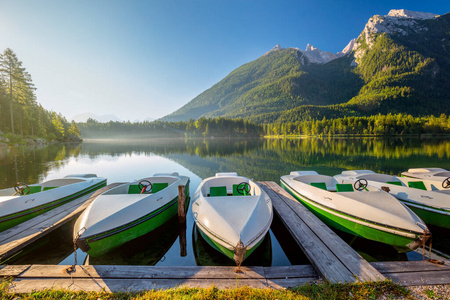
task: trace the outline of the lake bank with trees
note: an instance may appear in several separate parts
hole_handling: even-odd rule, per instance
[[[306,137],[329,136],[397,136],[450,135],[450,118],[443,113],[438,117],[432,116],[420,117],[404,114],[393,114],[383,115],[379,114],[374,116],[364,117],[347,117],[334,119],[308,120],[292,123],[279,123],[259,124],[243,119],[211,118],[202,118],[195,120],[172,122],[159,121],[134,123],[128,122],[112,122],[103,123],[90,119],[86,122],[77,124],[83,138],[96,139],[155,137],[177,137],[194,138],[203,137],[207,138],[264,137]]]
[[[35,91],[36,89],[32,81],[31,76],[22,65],[22,63],[11,49],[7,48],[4,52],[0,54],[0,148],[16,145],[39,144],[56,141],[58,142],[81,141],[79,130],[75,122],[68,122],[66,118],[58,113],[44,109],[37,101]]]

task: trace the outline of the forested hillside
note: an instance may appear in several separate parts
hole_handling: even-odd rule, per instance
[[[77,126],[74,122],[70,123],[60,114],[44,109],[37,101],[35,91],[36,89],[32,81],[31,76],[22,65],[22,63],[11,49],[7,48],[4,52],[0,54],[0,131],[9,139],[17,139],[17,136],[36,138],[40,138],[44,140],[73,141],[80,140],[80,134]]]
[[[324,64],[311,63],[297,48],[274,49],[261,57],[236,69],[222,80],[198,96],[178,110],[162,119],[168,121],[187,120],[191,118],[224,116],[232,118],[241,117],[260,123],[283,122],[296,122],[309,119],[336,118],[347,116],[367,116],[391,113],[404,113],[416,116],[450,114],[450,14],[425,20],[394,17],[390,16],[374,16],[356,41],[354,49],[349,54]]]

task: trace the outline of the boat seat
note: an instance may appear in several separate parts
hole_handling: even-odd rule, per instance
[[[221,186],[217,187],[210,187],[210,195],[211,197],[218,196],[227,196],[227,190],[226,186]]]
[[[44,187],[43,190],[44,191],[50,190],[58,187]]]
[[[354,191],[353,188],[352,184],[336,184],[336,191],[339,192],[352,192]]]
[[[128,194],[140,194],[141,192],[141,191],[138,185],[129,185],[128,192]]]
[[[394,181],[390,182],[392,181],[388,181],[385,183],[395,185],[402,186],[402,183],[398,181]]]
[[[30,190],[29,194],[32,194],[36,193],[41,192],[41,187],[40,185],[38,186],[29,186]]]
[[[168,183],[153,183],[151,193],[155,193],[160,191],[166,188],[167,186],[168,188]]]
[[[239,193],[237,190],[237,189],[239,185],[240,184],[233,184],[233,190],[232,195],[235,196],[247,196],[251,194],[249,193],[247,193],[244,189],[243,192],[244,194]]]
[[[415,181],[411,182],[408,182],[408,185],[409,187],[423,190],[427,190],[423,182],[421,181]]]
[[[326,183],[324,182],[311,182],[310,185],[324,190],[327,190]]]

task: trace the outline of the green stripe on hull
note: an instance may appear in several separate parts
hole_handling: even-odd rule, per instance
[[[197,226],[201,235],[206,242],[212,247],[216,250],[222,253],[229,258],[234,261],[234,250],[231,250],[225,247],[213,240],[207,235],[206,235],[200,227],[201,226]],[[254,247],[246,251],[245,257],[244,260],[254,252],[262,242],[264,240],[264,236]]]
[[[0,221],[0,232],[1,232],[17,225],[42,214],[62,205],[86,194],[102,187],[106,186],[106,180],[99,183],[81,191],[46,204],[13,214],[3,217]],[[5,218],[7,220],[1,220]]]
[[[87,243],[90,248],[87,252],[89,255],[95,257],[100,256],[113,249],[125,243],[145,234],[146,234],[162,225],[177,214],[178,210],[178,197],[176,197],[168,207],[147,220],[143,222],[139,223],[124,230],[113,233],[103,238],[101,236],[87,239]]]
[[[329,226],[347,233],[394,246],[399,251],[410,251],[410,249],[406,246],[417,238],[410,238],[373,228],[366,225],[354,222],[354,221],[343,218],[340,213],[333,214],[324,210],[319,206],[306,201],[299,195],[293,191],[283,182],[281,182],[281,186],[318,217],[324,223]]]
[[[432,225],[448,229],[450,229],[450,215],[446,215],[441,213],[431,211],[415,207],[416,206],[412,206],[407,202],[403,202],[415,213],[428,225]],[[448,210],[447,213],[450,213]]]

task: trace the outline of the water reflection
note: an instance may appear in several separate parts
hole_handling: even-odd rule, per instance
[[[35,264],[50,264],[57,265],[69,256],[73,254],[74,248],[72,238],[73,227],[75,223],[75,219],[70,222],[65,224],[59,228],[44,236],[35,242],[27,246],[16,254],[4,260],[0,261],[0,264],[14,264],[18,265]]]
[[[91,257],[88,255],[85,261],[84,265],[156,265],[164,256],[178,238],[178,222],[176,217],[170,219],[167,223],[145,235],[126,243],[115,249],[99,257]]]
[[[262,139],[156,139],[128,141],[86,141],[82,144],[74,145],[64,145],[56,144],[48,146],[0,150],[0,188],[12,187],[17,181],[32,183],[76,173],[94,173],[108,178],[108,183],[119,182],[127,182],[161,172],[178,172],[191,178],[191,196],[203,178],[213,176],[217,172],[235,171],[239,174],[259,181],[268,180],[279,182],[279,178],[293,170],[317,170],[320,174],[335,175],[346,169],[369,169],[379,173],[398,174],[412,167],[438,167],[450,169],[450,140],[444,139],[395,138],[391,139],[363,138],[346,139],[314,138],[306,139],[266,140]],[[205,263],[198,259],[202,244],[191,240],[193,236],[192,228],[194,223],[190,211],[187,217],[187,257],[180,257],[180,249],[176,234],[177,228],[165,230],[166,243],[162,240],[157,250],[151,250],[154,245],[150,240],[140,241],[138,246],[123,245],[132,250],[142,247],[140,251],[126,254],[125,248],[120,250],[102,263],[126,264],[130,263],[168,265],[192,265]],[[16,257],[13,263],[56,263],[63,261],[71,263],[70,259],[63,259],[73,252],[71,230],[62,228],[63,233],[56,232],[30,246],[40,250],[27,249]],[[274,221],[271,231],[272,265],[300,264],[308,263],[300,249],[293,246],[288,234]],[[352,238],[343,236],[347,241],[365,257],[371,260],[396,260],[411,259],[411,257],[401,257],[379,245],[368,245]],[[433,247],[445,252],[450,252],[450,239],[447,231],[433,236]],[[47,253],[48,259],[41,258],[39,253]],[[210,251],[206,250],[207,256],[211,255]],[[167,258],[164,262],[159,256]]]
[[[201,266],[236,266],[235,262],[209,245],[201,236],[195,223],[192,232],[192,240],[196,265]],[[242,266],[264,266],[268,267],[272,265],[272,256],[271,237],[269,233],[268,233],[260,245],[254,251],[251,255],[246,258],[242,264]]]

